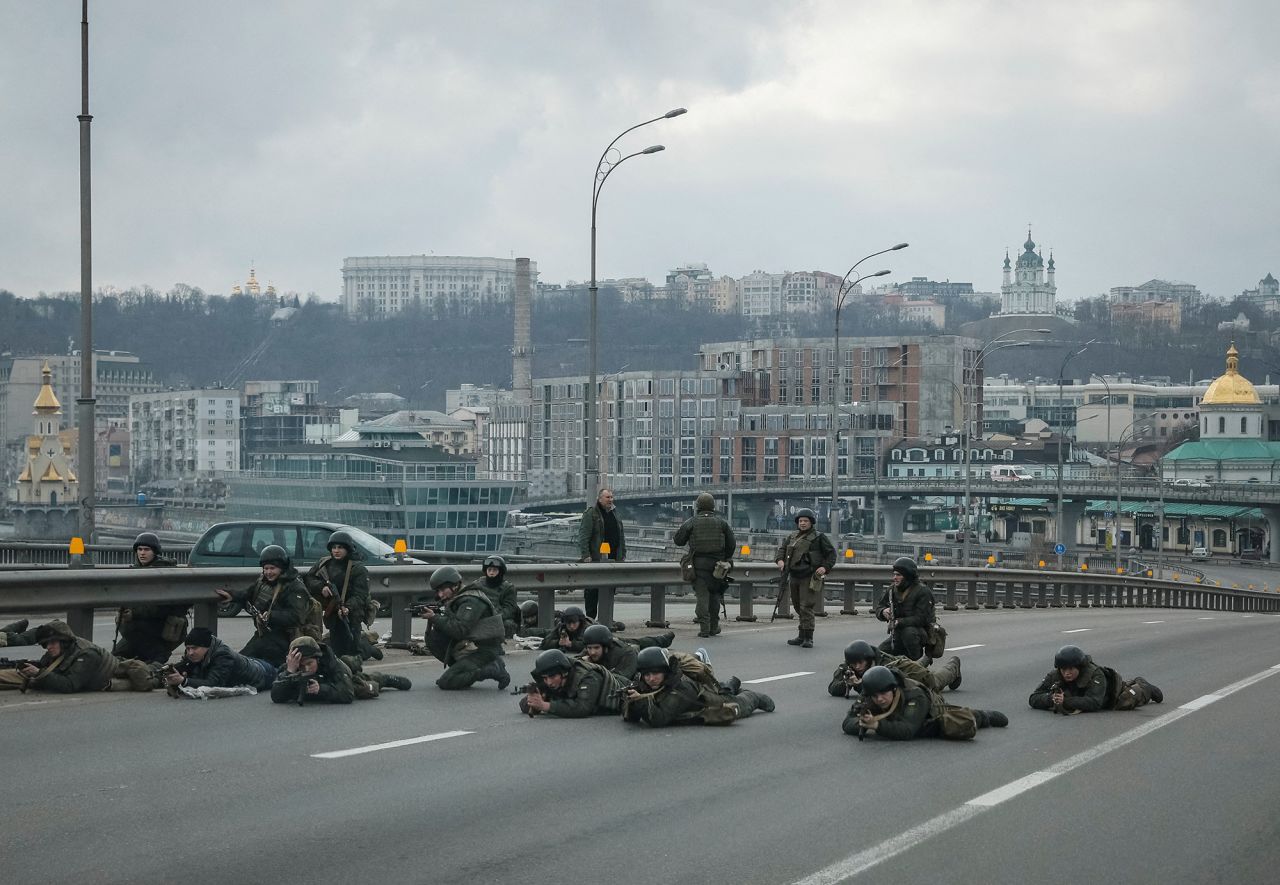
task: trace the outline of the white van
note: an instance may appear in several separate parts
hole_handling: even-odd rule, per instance
[[[1034,478],[1032,474],[1024,468],[1020,467],[1004,466],[998,466],[990,468],[990,479],[996,482],[1015,482],[1031,480]]]

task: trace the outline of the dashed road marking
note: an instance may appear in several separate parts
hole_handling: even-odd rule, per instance
[[[1076,629],[1060,631],[1064,634],[1070,634],[1082,632],[1088,632],[1093,628],[1078,628]]]
[[[363,754],[417,744],[437,741],[465,735],[473,734],[475,732],[458,730],[393,741],[349,749],[312,754],[311,758],[328,759],[334,759]]]
[[[947,650],[953,652],[962,650],[966,650],[985,647],[985,644],[969,644],[971,645],[955,646],[951,647]]]
[[[1166,622],[1162,620],[1152,620],[1154,621],[1149,621],[1141,622],[1144,624],[1160,624]]]
[[[797,672],[750,680],[744,680],[742,684],[757,684],[771,682],[786,679],[810,675],[814,675],[813,671],[801,671]]]
[[[1213,620],[1217,618],[1210,616],[1209,616],[1204,616],[1196,618],[1199,620]]]

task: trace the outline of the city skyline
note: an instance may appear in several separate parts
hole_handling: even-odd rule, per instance
[[[1190,3],[1129,3],[1026,10],[912,3],[877,9],[819,2],[799,6],[651,3],[622,8],[554,2],[515,9],[502,5],[282,3],[269,6],[164,8],[124,1],[90,6],[95,288],[188,284],[227,293],[254,262],[264,283],[337,302],[345,256],[435,254],[533,258],[548,283],[588,278],[588,178],[600,151],[618,131],[680,105],[690,112],[627,136],[628,151],[662,142],[666,152],[636,159],[612,178],[601,200],[599,277],[661,279],[670,268],[696,260],[737,278],[757,268],[842,270],[862,255],[906,239],[913,246],[885,263],[894,278],[969,280],[978,291],[997,291],[1005,248],[1015,254],[1028,224],[1060,264],[1059,301],[1070,302],[1155,278],[1193,282],[1209,296],[1231,299],[1274,269],[1274,220],[1265,199],[1280,183],[1275,57],[1267,40],[1280,15],[1269,3],[1238,3],[1224,16]],[[24,297],[79,287],[77,146],[79,3],[9,5],[0,37],[0,125],[21,135],[0,145],[8,181],[0,285]]]

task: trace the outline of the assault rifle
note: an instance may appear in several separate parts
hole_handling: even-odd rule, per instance
[[[789,569],[784,569],[780,575],[774,578],[769,579],[768,583],[773,584],[778,584],[778,590],[775,596],[775,603],[770,618],[770,623],[773,623],[779,612],[782,595],[789,587]]]
[[[153,676],[165,689],[169,696],[176,699],[180,696],[179,686],[169,685],[166,681],[168,676],[176,674],[186,677],[189,666],[189,662],[184,659],[176,663],[170,663],[157,667],[153,672]]]
[[[23,659],[16,659],[0,658],[0,669],[12,669],[19,670],[28,665],[35,666],[39,666],[38,661]],[[25,694],[29,687],[30,681],[30,677],[24,677],[20,686],[20,692]]]
[[[246,598],[244,602],[241,603],[241,607],[252,617],[255,623],[255,630],[260,635],[266,635],[267,628],[267,617],[250,599]]]
[[[512,688],[511,695],[523,695],[530,697],[537,695],[541,697],[545,700],[549,700],[545,687],[536,681],[532,681],[521,686]],[[520,708],[531,718],[536,717],[538,711],[529,709],[526,704]]]
[[[860,720],[862,716],[868,709],[867,701],[865,696],[860,693],[855,696],[848,715],[856,718]],[[866,728],[859,722],[856,736],[860,742],[864,741],[866,733]]]

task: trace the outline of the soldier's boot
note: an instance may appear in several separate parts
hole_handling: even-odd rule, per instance
[[[735,699],[741,713],[740,718],[744,718],[755,711],[774,712],[776,706],[771,697],[763,693],[747,690],[737,694]]]
[[[665,631],[657,636],[657,642],[659,647],[665,648],[669,648],[675,639],[675,635],[673,631]]]
[[[959,688],[962,681],[961,668],[961,664],[960,660],[957,656],[953,656],[951,660],[954,662],[955,678],[946,686],[953,691]]]
[[[808,629],[803,631],[802,630],[803,638],[801,644],[802,648],[810,649],[814,647],[813,642],[814,629]]]
[[[26,631],[28,626],[28,619],[22,619],[10,624],[0,627],[0,634],[15,633],[21,633]],[[4,637],[0,636],[0,645],[4,644]]]
[[[1164,697],[1162,691],[1157,687],[1141,677],[1137,677],[1135,681],[1142,685],[1145,689],[1149,697],[1150,701],[1154,702],[1158,704],[1163,702]]]
[[[610,626],[611,632],[617,633],[626,631],[626,627],[625,623],[618,621],[613,621]]]
[[[499,673],[496,677],[498,684],[498,689],[501,691],[506,689],[511,682],[511,678],[501,658],[499,658],[490,666],[495,666]]]
[[[409,691],[412,687],[412,682],[407,678],[402,676],[384,673],[378,674],[378,681],[383,688],[393,688],[402,691]]]
[[[981,729],[992,727],[1005,728],[1008,724],[1008,719],[1006,715],[998,711],[992,710],[979,710],[975,709],[973,712],[975,716],[977,727]]]
[[[369,639],[368,635],[362,632],[358,636],[356,643],[359,654],[362,659],[368,659],[381,660],[385,657],[382,649]]]
[[[727,680],[719,683],[722,692],[732,695],[737,695],[741,690],[741,681],[738,677],[734,676]]]
[[[800,646],[803,644],[805,637],[805,631],[801,628],[795,638],[787,640],[787,644],[793,646]]]

